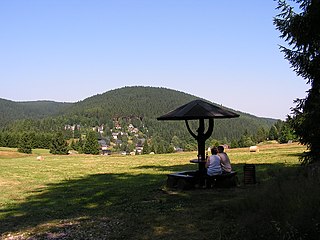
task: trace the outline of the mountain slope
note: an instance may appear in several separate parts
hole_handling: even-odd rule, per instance
[[[136,87],[124,87],[93,96],[73,104],[49,102],[28,102],[20,103],[4,100],[0,100],[0,110],[7,112],[11,109],[15,109],[9,116],[9,120],[29,118],[37,119],[47,117],[46,123],[50,122],[50,129],[59,129],[65,124],[79,124],[87,128],[103,124],[108,127],[113,127],[114,121],[125,121],[134,122],[136,127],[145,128],[144,132],[148,137],[158,135],[169,142],[174,135],[183,138],[191,138],[186,128],[184,121],[157,121],[156,118],[188,102],[199,98],[189,94],[165,88],[134,86]],[[240,117],[235,119],[221,119],[215,120],[215,126],[213,134],[213,138],[220,139],[238,139],[245,132],[255,134],[260,127],[268,130],[277,120],[257,117],[230,109],[240,114]],[[34,129],[40,126],[44,126],[40,131],[48,130],[47,124],[43,124],[40,120],[34,120]],[[11,129],[25,129],[20,121],[11,125]],[[196,131],[197,121],[193,121],[190,126]],[[8,118],[0,121],[4,121],[0,125],[8,122]],[[55,124],[60,126],[52,126]],[[28,121],[29,126],[31,121]]]
[[[124,116],[138,116],[151,118],[155,118],[159,115],[164,113],[169,110],[197,98],[197,97],[181,92],[164,88],[148,87],[125,87],[109,91],[102,94],[96,95],[74,104],[68,111],[69,113],[85,115],[96,113],[106,115],[109,117]]]
[[[37,119],[55,115],[72,105],[71,103],[62,103],[50,101],[38,101],[20,102],[16,102],[0,98],[0,128],[11,122],[15,120],[24,119]]]
[[[109,91],[105,93],[93,96],[75,104],[69,108],[66,115],[74,119],[76,115],[80,118],[85,116],[91,120],[91,125],[97,125],[108,122],[110,119],[128,117],[136,117],[142,119],[144,124],[148,126],[150,134],[160,134],[168,139],[174,134],[179,135],[184,135],[188,133],[185,128],[184,121],[157,121],[156,118],[188,102],[199,98],[195,96],[181,92],[165,88],[147,87],[142,87],[126,87]],[[223,119],[215,120],[215,128],[212,136],[221,139],[225,138],[230,139],[237,139],[246,131],[253,134],[260,128],[269,129],[275,123],[275,119],[261,118],[257,117],[230,109],[241,115],[236,119]],[[193,124],[197,127],[197,122]]]

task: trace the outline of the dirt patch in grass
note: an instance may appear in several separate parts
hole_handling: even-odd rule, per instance
[[[0,150],[0,159],[3,158],[1,159],[17,158],[25,157],[27,155],[22,153],[11,151],[6,151]]]
[[[21,231],[2,235],[1,239],[5,240],[9,240],[40,239],[103,239],[108,239],[118,232],[123,224],[120,220],[103,217],[94,219],[90,218],[80,217],[82,218],[70,219],[66,220],[54,221],[50,223],[43,224]]]

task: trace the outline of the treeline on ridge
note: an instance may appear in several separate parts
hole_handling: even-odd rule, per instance
[[[12,140],[24,133],[32,133],[36,136],[45,135],[51,136],[55,133],[61,131],[66,139],[71,139],[75,136],[65,127],[78,125],[82,127],[79,130],[80,136],[84,136],[95,127],[99,127],[103,126],[104,130],[96,135],[100,139],[105,139],[108,143],[113,140],[111,133],[117,131],[115,125],[121,123],[123,127],[122,131],[126,131],[128,125],[131,124],[139,130],[135,137],[130,135],[129,143],[137,144],[138,139],[143,139],[152,145],[152,139],[156,138],[167,145],[170,145],[173,137],[180,140],[180,146],[174,146],[183,148],[196,145],[195,141],[190,135],[186,129],[184,121],[157,121],[156,118],[184,104],[198,98],[185,93],[163,88],[147,87],[124,87],[93,96],[76,103],[70,104],[47,102],[46,110],[41,110],[46,105],[37,103],[33,106],[29,101],[28,106],[23,106],[26,108],[31,105],[34,109],[38,109],[38,113],[33,116],[22,117],[17,113],[17,120],[9,122],[5,120],[6,124],[1,123],[1,145],[8,145],[9,140],[4,143],[4,138],[10,135]],[[236,119],[221,119],[215,120],[215,127],[212,135],[208,142],[218,141],[231,145],[239,145],[241,138],[250,136],[252,143],[262,140],[262,138],[267,139],[271,128],[276,122],[276,120],[256,117],[251,115],[235,111],[241,115]],[[190,126],[197,128],[197,121],[193,121]],[[11,140],[11,146],[17,146],[17,141]],[[53,111],[49,112],[50,106],[55,106]],[[42,147],[47,144],[35,144]],[[14,106],[15,102],[9,102]]]

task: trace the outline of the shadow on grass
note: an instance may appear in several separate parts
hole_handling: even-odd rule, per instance
[[[34,227],[44,223],[64,219],[69,219],[82,217],[91,218],[105,217],[124,214],[130,210],[130,206],[139,200],[148,198],[152,193],[161,187],[163,175],[146,175],[142,174],[138,175],[122,174],[94,174],[79,179],[69,180],[54,184],[48,184],[45,188],[36,190],[27,198],[25,202],[3,210],[1,214],[5,216],[0,221],[0,235],[6,232],[11,232],[20,231],[25,228]]]
[[[304,155],[303,151],[302,153],[286,153],[285,155],[289,157],[295,157],[299,158],[303,156]]]
[[[213,236],[223,230],[204,226],[204,222],[211,226],[214,217],[217,222],[224,222],[230,215],[225,211],[220,211],[234,199],[241,197],[242,192],[231,189],[214,191],[202,190],[193,190],[186,192],[171,194],[164,193],[161,189],[166,180],[166,174],[141,174],[137,175],[123,173],[119,174],[96,174],[77,179],[66,180],[60,183],[50,184],[42,189],[37,189],[22,203],[3,210],[1,214],[5,216],[0,221],[0,235],[10,232],[25,232],[32,228],[41,229],[30,235],[38,239],[108,239],[111,235],[113,239],[124,238],[165,239],[178,239],[179,234],[184,237],[186,233],[190,234],[190,239],[197,239],[197,236],[206,239]],[[284,164],[256,164],[257,176],[265,179],[275,176],[279,169],[283,168]],[[196,169],[196,165],[188,164],[184,165],[167,166],[147,165],[138,168],[145,169],[154,168],[160,171],[175,171]],[[238,172],[241,179],[243,164],[234,164],[234,169]],[[47,225],[51,222],[55,222],[51,225]],[[208,214],[209,209],[212,213]]]
[[[198,166],[195,164],[186,164],[184,165],[163,166],[159,165],[144,165],[137,167],[133,168],[136,169],[154,169],[160,171],[164,171],[175,172],[189,170],[197,170]],[[271,172],[276,172],[285,167],[289,167],[282,163],[279,163],[275,164],[254,164],[256,168],[256,173],[259,178],[260,173],[261,173],[263,178],[265,174],[275,175]],[[238,175],[243,176],[243,171],[244,171],[243,167],[246,164],[243,163],[239,164],[232,164],[233,171],[237,171]],[[296,168],[292,166],[291,166],[290,168]]]
[[[189,163],[191,164],[175,165],[166,166],[158,165],[143,165],[136,167],[132,168],[135,169],[154,169],[158,171],[166,171],[173,172],[189,170],[195,170],[199,167],[195,164],[193,164]]]

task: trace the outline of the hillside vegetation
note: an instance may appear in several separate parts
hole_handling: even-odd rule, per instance
[[[13,121],[24,119],[36,119],[43,118],[56,115],[60,112],[72,105],[71,103],[64,103],[49,101],[38,101],[16,102],[0,98],[0,129],[6,126]]]
[[[114,125],[115,121],[124,121],[127,123],[132,123],[141,130],[146,137],[150,137],[156,135],[169,142],[174,135],[182,139],[190,139],[189,133],[186,130],[185,125],[183,121],[157,121],[156,118],[188,102],[198,98],[198,97],[185,93],[164,88],[148,87],[124,87],[90,97],[82,101],[75,103],[60,103],[44,101],[40,102],[15,102],[1,99],[0,104],[0,109],[1,113],[0,126],[1,127],[12,132],[32,131],[43,132],[50,132],[60,130],[66,125],[80,124],[83,129],[103,125],[111,129]],[[276,121],[275,119],[261,118],[233,110],[241,115],[238,119],[223,119],[215,121],[215,126],[212,138],[231,141],[233,139],[238,139],[246,132],[250,134],[256,134],[259,129],[265,129],[267,132]],[[198,126],[195,122],[193,126]]]

